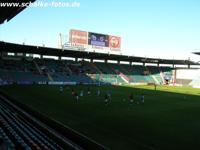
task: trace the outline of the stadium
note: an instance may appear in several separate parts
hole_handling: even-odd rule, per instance
[[[122,37],[109,34],[100,33],[97,31],[86,31],[75,29],[70,29],[69,34],[69,41],[63,41],[61,34],[60,37],[59,47],[37,46],[24,43],[20,44],[14,42],[0,41],[0,150],[7,150],[105,150],[109,149],[118,150],[178,150],[199,149],[200,133],[199,127],[200,123],[199,117],[200,109],[200,63],[191,59],[168,59],[125,55],[121,53]],[[0,7],[0,29],[2,24],[7,25],[7,23],[28,8],[24,7]],[[19,3],[28,3],[36,1],[23,0]],[[200,55],[200,52],[190,51],[196,56]]]

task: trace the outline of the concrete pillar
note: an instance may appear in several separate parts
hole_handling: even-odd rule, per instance
[[[118,59],[117,64],[120,65],[120,61]]]

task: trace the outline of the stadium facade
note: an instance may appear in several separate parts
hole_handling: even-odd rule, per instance
[[[72,50],[65,50],[53,48],[35,46],[15,44],[14,43],[0,42],[1,56],[1,63],[0,78],[1,84],[10,84],[14,83],[23,84],[34,84],[32,83],[41,84],[121,84],[156,84],[160,85],[164,84],[183,85],[191,85],[194,78],[196,81],[196,76],[188,79],[182,78],[182,75],[193,70],[193,75],[198,73],[198,69],[196,68],[200,64],[187,60],[178,60],[158,59],[114,54],[110,54]],[[54,56],[58,59],[53,59],[45,58],[45,56]],[[184,65],[186,68],[176,68],[175,65]],[[34,53],[40,56],[39,58],[33,58]],[[166,64],[171,65],[167,67],[161,66]],[[141,63],[141,65],[136,65],[133,63]],[[147,64],[154,64],[153,66],[145,65]],[[116,63],[109,63],[110,60]],[[122,64],[121,62],[126,62],[126,64]],[[11,52],[13,55],[9,55]],[[104,62],[97,62],[102,61]]]

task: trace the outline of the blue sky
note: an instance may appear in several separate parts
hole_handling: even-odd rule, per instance
[[[80,7],[76,8],[54,8],[50,7],[44,8],[28,8],[26,9],[10,21],[0,26],[0,40],[18,43],[23,43],[25,40],[25,44],[40,45],[43,43],[47,46],[54,47],[58,47],[58,34],[61,33],[67,35],[70,28],[109,34],[122,36],[122,53],[137,56],[156,57],[167,58],[186,59],[190,57],[195,60],[199,60],[199,57],[190,53],[194,51],[200,50],[200,0],[75,0],[80,3]],[[65,2],[73,2],[73,0],[65,0]],[[46,2],[52,2],[49,0],[43,0]]]

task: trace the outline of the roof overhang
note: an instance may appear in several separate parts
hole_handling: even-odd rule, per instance
[[[27,5],[23,5],[25,6],[21,7],[22,6],[21,4],[25,3],[24,4],[32,3],[36,0],[14,0],[10,1],[6,0],[1,0],[0,3],[1,5],[3,4],[7,5],[3,7],[3,6],[0,6],[0,24],[5,23],[3,22],[8,21],[10,20],[22,11],[27,7]],[[12,6],[8,6],[7,4],[11,5],[14,4],[18,4],[19,6],[14,5],[17,7]]]
[[[199,55],[200,55],[200,52],[193,52],[194,54]]]
[[[64,50],[56,48],[44,47],[28,45],[17,44],[13,43],[4,42],[0,41],[0,52],[8,52],[17,53],[36,54],[50,56],[67,57],[78,58],[102,60],[107,60],[122,61],[131,62],[146,63],[163,64],[167,64],[186,65],[200,65],[200,64],[192,61],[186,60],[162,59],[158,58],[159,59],[154,58],[150,58],[133,56],[124,55],[112,54],[100,53],[84,51],[79,51],[73,50],[67,49],[69,50]]]

